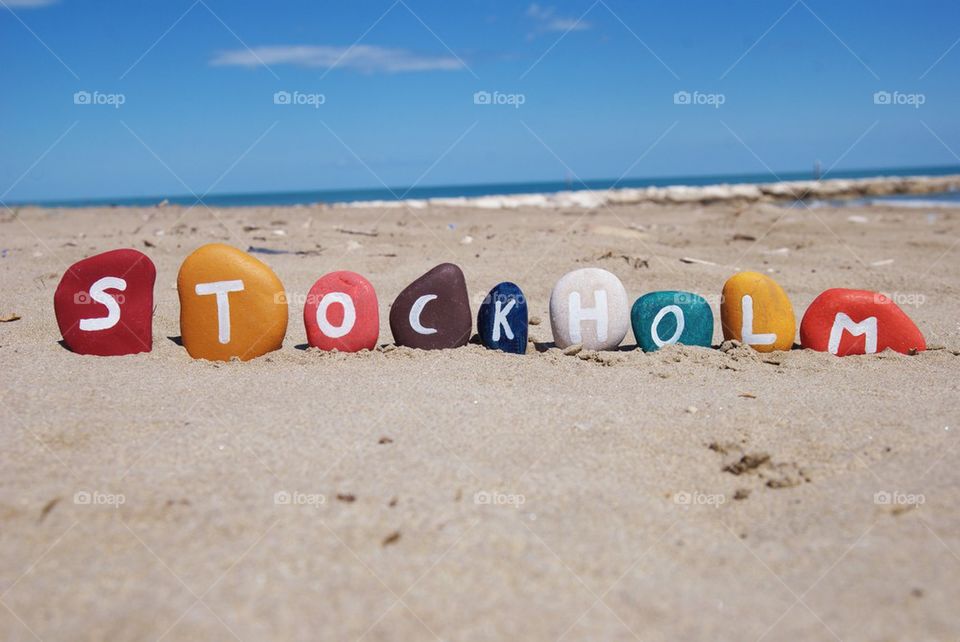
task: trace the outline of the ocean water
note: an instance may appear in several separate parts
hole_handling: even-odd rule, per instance
[[[867,207],[873,205],[882,205],[890,207],[898,207],[906,209],[929,209],[960,208],[960,190],[925,194],[902,194],[886,196],[857,198],[851,199],[816,199],[806,203],[808,208],[829,207]],[[784,204],[783,207],[792,207],[794,204]]]
[[[877,197],[866,199],[857,199],[865,205],[880,204],[898,206],[906,208],[931,209],[946,207],[960,207],[960,191],[950,191],[947,192],[917,195],[895,195],[884,197]]]
[[[486,196],[590,190],[604,190],[612,188],[636,188],[677,185],[699,186],[716,184],[769,183],[781,180],[810,180],[814,177],[808,172],[785,172],[774,178],[770,173],[752,174],[684,176],[638,179],[598,179],[581,182],[527,182],[436,186],[360,189],[221,194],[211,194],[202,199],[207,206],[225,207],[248,206],[281,206],[365,201]],[[191,195],[154,195],[152,196],[22,202],[15,205],[37,205],[47,207],[137,206],[150,206],[165,200],[172,204],[188,206],[199,204],[199,200]],[[960,166],[834,171],[824,178],[864,178],[878,176],[944,175],[960,173]],[[960,201],[960,192],[940,195],[923,195],[924,200]],[[888,197],[899,200],[904,197]]]

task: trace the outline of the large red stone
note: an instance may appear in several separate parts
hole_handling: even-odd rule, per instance
[[[109,356],[149,352],[152,348],[153,293],[156,276],[155,266],[146,255],[131,249],[119,249],[93,256],[75,263],[64,274],[54,294],[54,306],[58,325],[65,344],[72,351],[81,354]]]
[[[309,292],[304,310],[304,321],[309,345],[324,350],[334,350],[349,352],[375,348],[379,335],[379,308],[375,291],[371,283],[361,275],[348,271],[339,271],[325,275],[314,284]]]
[[[926,349],[924,337],[912,320],[887,296],[870,291],[841,289],[830,289],[820,294],[811,304],[804,315],[800,329],[801,344],[805,348],[832,353],[841,356],[879,352],[889,349],[905,354]]]

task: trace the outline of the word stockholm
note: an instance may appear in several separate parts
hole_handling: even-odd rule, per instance
[[[201,246],[184,260],[177,277],[182,344],[193,358],[214,360],[251,359],[280,348],[288,326],[288,304],[282,283],[267,265],[247,253],[221,243]],[[644,294],[631,305],[622,281],[606,270],[586,267],[564,275],[554,286],[549,302],[550,320],[555,343],[560,349],[577,344],[592,350],[616,350],[631,327],[641,350],[654,351],[672,343],[710,347],[714,330],[714,315],[705,298],[687,291],[661,291]],[[130,248],[92,256],[71,266],[60,281],[54,299],[56,317],[65,344],[75,353],[97,355],[131,354],[151,351],[155,267],[147,256]],[[919,328],[890,298],[870,291],[831,289],[819,294],[804,314],[799,331],[802,347],[838,355],[869,354],[889,349],[910,354],[927,349]],[[465,279],[460,267],[447,263],[438,265],[411,283],[396,297],[389,311],[390,328],[396,344],[421,349],[457,348],[470,340],[473,321]],[[322,276],[309,291],[302,316],[310,347],[348,352],[374,349],[379,336],[379,305],[374,286],[361,275],[344,270]],[[723,338],[739,340],[760,352],[791,349],[796,335],[796,320],[789,297],[773,279],[758,272],[741,272],[725,282],[720,312]],[[526,353],[528,338],[528,303],[521,289],[512,282],[496,284],[481,304],[476,319],[480,341],[488,348],[516,354]]]

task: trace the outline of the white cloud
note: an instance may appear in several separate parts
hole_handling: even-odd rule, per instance
[[[546,32],[586,31],[592,28],[592,24],[583,20],[579,20],[575,18],[565,17],[556,15],[555,7],[543,7],[535,3],[528,6],[527,15],[535,20],[538,24],[538,30]]]
[[[302,67],[331,69],[336,68],[349,69],[366,73],[396,73],[441,70],[458,70],[464,68],[464,62],[454,56],[434,56],[418,54],[404,49],[383,47],[371,45],[358,45],[351,47],[302,45],[298,46],[267,46],[220,52],[209,63],[215,66],[231,66],[254,67],[265,64],[270,66],[288,64]]]
[[[2,0],[2,4],[10,8],[37,8],[56,4],[59,0]]]

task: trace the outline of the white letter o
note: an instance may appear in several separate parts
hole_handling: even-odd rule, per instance
[[[657,347],[661,347],[672,344],[678,341],[684,330],[685,322],[683,311],[678,305],[668,305],[659,310],[652,323],[651,330],[652,339]],[[669,339],[665,340],[661,339],[658,330],[659,324],[667,314],[674,314],[676,321],[676,328],[674,333]]]
[[[325,295],[319,303],[316,314],[316,321],[321,332],[328,337],[336,339],[347,335],[355,325],[356,317],[355,306],[351,297],[344,292],[332,292]],[[327,317],[327,310],[329,306],[336,303],[343,305],[343,318],[340,326],[332,326]]]

